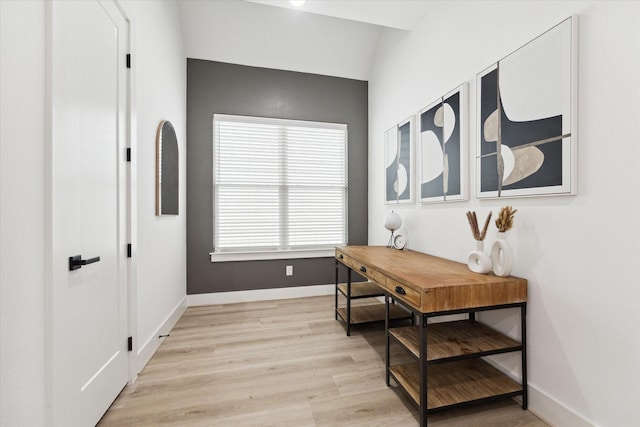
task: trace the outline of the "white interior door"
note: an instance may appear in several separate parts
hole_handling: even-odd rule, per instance
[[[113,2],[92,0],[78,1],[54,1],[49,4],[51,31],[50,71],[51,85],[51,287],[49,294],[50,320],[48,335],[48,367],[50,375],[51,424],[58,426],[94,426],[126,384],[128,371],[127,340],[126,237],[125,160],[127,74],[126,70],[127,24]],[[72,269],[69,259],[79,255],[79,265]]]

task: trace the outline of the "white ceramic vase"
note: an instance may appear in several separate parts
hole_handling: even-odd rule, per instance
[[[510,275],[513,267],[514,258],[512,249],[511,247],[505,238],[505,232],[498,232],[496,241],[493,244],[490,252],[490,256],[494,274],[502,277]]]
[[[476,249],[468,255],[468,266],[470,270],[476,273],[485,274],[489,273],[491,271],[492,265],[491,259],[488,254],[484,252],[484,242],[476,240]]]

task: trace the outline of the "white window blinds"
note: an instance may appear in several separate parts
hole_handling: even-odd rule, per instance
[[[324,249],[347,244],[347,127],[343,124],[336,124],[223,115],[215,114],[214,119],[214,248],[215,253],[226,252],[278,251]]]

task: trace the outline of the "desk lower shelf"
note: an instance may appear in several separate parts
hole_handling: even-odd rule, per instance
[[[500,353],[522,350],[521,343],[477,321],[471,320],[461,320],[452,322],[430,323],[427,327],[427,361],[443,361],[467,357],[477,357]],[[406,326],[389,329],[389,334],[397,340],[417,358],[419,358],[419,326]]]
[[[385,305],[380,303],[352,306],[351,307],[351,319],[350,324],[354,325],[378,322],[383,322],[385,318]],[[394,320],[401,319],[411,319],[411,313],[396,305],[390,305],[390,318]],[[337,313],[344,322],[347,322],[347,311],[346,307],[340,307],[336,309]]]
[[[349,296],[348,288],[348,284],[344,283],[338,284],[338,289],[345,297],[349,297],[353,299],[375,297],[380,297],[384,296],[384,291],[379,285],[374,282],[369,281],[367,282],[355,282],[351,284],[351,293]]]
[[[522,386],[481,359],[471,359],[452,362],[427,365],[427,410],[435,410],[466,403],[501,397],[515,396],[521,394],[523,390]],[[420,401],[419,393],[420,381],[418,363],[390,367],[389,373],[402,387],[418,406]]]

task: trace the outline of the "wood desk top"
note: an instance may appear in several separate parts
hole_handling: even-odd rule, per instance
[[[515,277],[502,277],[471,272],[465,264],[410,250],[400,250],[379,246],[344,246],[336,248],[336,259],[361,274],[381,285],[392,296],[403,301],[414,309],[422,313],[428,313],[527,302],[527,280]]]

